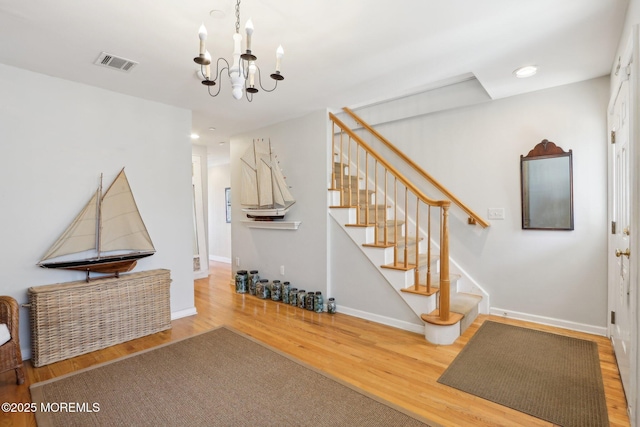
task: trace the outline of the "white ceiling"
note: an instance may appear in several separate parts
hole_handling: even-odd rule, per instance
[[[253,50],[266,77],[275,67],[275,50],[279,43],[286,49],[281,71],[285,78],[274,93],[257,93],[252,103],[232,99],[229,83],[225,78],[220,96],[211,99],[196,77],[197,65],[192,61],[198,52],[198,28],[203,22],[208,30],[207,48],[215,59],[222,55],[230,61],[235,20],[235,0],[114,0],[106,1],[54,0],[0,0],[0,63],[193,110],[193,130],[202,136],[198,143],[207,144],[215,156],[228,156],[228,143],[221,147],[218,142],[229,140],[229,136],[321,109],[356,105],[420,90],[473,73],[493,99],[606,75],[610,72],[629,0],[397,0],[392,3],[375,0],[245,0],[241,6],[241,32],[248,17],[254,22]],[[140,63],[129,74],[93,65],[102,50]],[[517,80],[512,73],[519,66],[536,63],[540,68],[536,77]],[[211,9],[225,10],[226,16],[220,20],[210,16]]]

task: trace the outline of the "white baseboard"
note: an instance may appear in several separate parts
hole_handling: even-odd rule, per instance
[[[423,325],[416,324],[371,313],[351,308],[338,305],[337,310],[338,312],[382,324],[404,330],[424,335],[425,330]]]
[[[190,308],[171,313],[171,320],[174,320],[194,315],[197,315],[197,311],[195,307],[191,307],[193,308]]]
[[[227,257],[216,256],[214,255],[210,255],[209,258],[210,261],[216,261],[231,264],[231,258]]]
[[[546,325],[582,332],[603,336],[608,336],[608,332],[606,327],[602,327],[578,323],[560,319],[551,318],[508,310],[495,307],[490,307],[490,314],[493,315],[506,318],[511,318]]]
[[[207,271],[202,271],[200,272],[194,272],[194,280],[206,278],[209,276],[209,272]]]

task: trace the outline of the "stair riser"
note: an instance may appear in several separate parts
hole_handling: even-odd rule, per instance
[[[355,176],[344,176],[336,175],[335,180],[335,188],[358,188],[360,180]]]
[[[407,250],[409,263],[415,264],[416,256],[416,246],[415,241],[413,243],[409,243]],[[399,262],[404,262],[404,242],[401,240],[398,251],[398,258]],[[424,253],[423,241],[418,244],[418,249],[419,253]]]
[[[429,313],[436,309],[437,299],[437,293],[429,296],[425,296],[407,293],[402,292],[401,295],[404,300],[415,313]]]
[[[387,219],[390,219],[390,215],[386,207],[382,205],[369,205],[368,207],[363,203],[359,208],[360,220],[364,223],[366,212],[368,211],[369,218],[369,223],[375,223],[376,221],[384,221],[385,215],[385,211],[387,211]],[[376,217],[376,209],[377,211],[377,218]]]
[[[336,208],[330,210],[330,215],[340,224],[345,228],[343,224],[351,224],[355,223],[355,208]],[[335,202],[335,197],[329,197],[331,198],[330,202],[332,206],[337,206],[337,204],[331,202]],[[337,193],[336,191],[332,193]]]
[[[476,305],[472,311],[465,314],[465,317],[461,320],[460,325],[460,334],[462,335],[470,325],[474,322],[478,315],[478,306]]]
[[[375,195],[372,193],[365,190],[356,190],[355,188],[350,191],[346,189],[341,190],[342,195],[343,199],[343,205],[350,205],[354,206],[358,204],[366,204],[367,202],[370,204],[375,204]]]
[[[403,224],[398,224],[400,225],[394,227],[393,223],[386,226],[387,232],[387,242],[391,242],[395,241],[397,235],[401,238],[404,237],[404,228]],[[384,241],[384,231],[385,227],[381,226],[377,227],[379,241]]]

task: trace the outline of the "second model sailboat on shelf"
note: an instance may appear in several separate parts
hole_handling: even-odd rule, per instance
[[[295,203],[295,199],[290,192],[272,149],[270,141],[261,140],[254,140],[242,157],[242,174],[241,203],[248,218],[256,220],[272,220],[284,218],[290,207]]]

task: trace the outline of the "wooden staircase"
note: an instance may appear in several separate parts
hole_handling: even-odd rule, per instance
[[[431,200],[422,193],[334,115],[329,114],[334,126],[334,167],[332,173],[332,186],[329,190],[330,215],[350,237],[417,316],[425,322],[425,338],[430,342],[443,345],[452,344],[477,317],[483,296],[459,291],[459,284],[463,279],[463,274],[450,272],[449,268],[447,212],[450,202],[446,200]],[[438,211],[438,215],[432,215],[432,208]],[[391,179],[394,187],[389,190]],[[432,233],[432,227],[438,230]],[[348,140],[345,144],[345,134]]]

